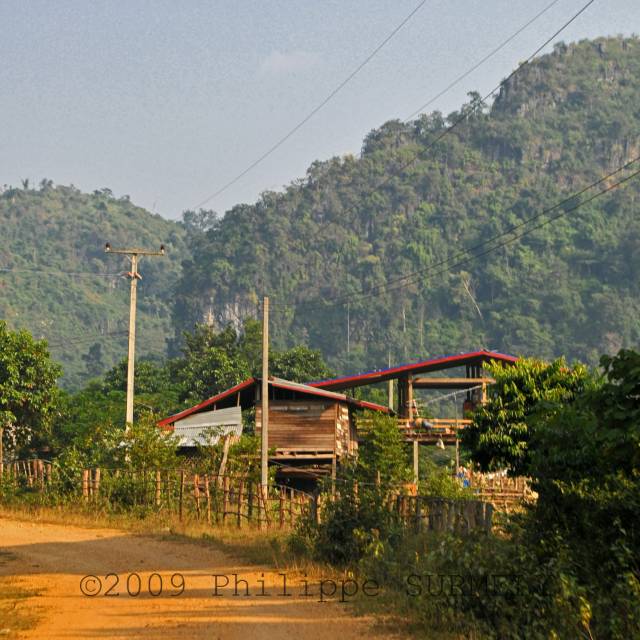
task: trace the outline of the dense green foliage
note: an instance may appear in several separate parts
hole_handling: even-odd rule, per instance
[[[629,638],[640,634],[640,532],[638,516],[640,512],[640,353],[627,350],[601,360],[606,373],[604,381],[587,389],[570,402],[555,404],[543,403],[538,413],[532,416],[531,462],[530,467],[539,496],[536,512],[536,525],[562,538],[573,561],[573,572],[579,584],[583,585],[592,610],[597,637]]]
[[[461,113],[425,115],[410,123],[389,122],[366,136],[360,158],[349,156],[312,164],[304,178],[290,185],[283,193],[266,192],[255,205],[237,205],[219,220],[208,218],[205,231],[191,235],[192,258],[186,261],[177,292],[174,314],[177,334],[211,311],[220,324],[255,315],[257,302],[265,292],[273,297],[272,332],[276,345],[307,344],[320,350],[336,371],[356,370],[386,363],[389,350],[393,360],[486,347],[549,358],[561,355],[595,365],[600,354],[636,344],[640,338],[640,225],[637,181],[598,200],[474,262],[407,279],[376,298],[357,298],[358,291],[373,291],[388,279],[427,268],[482,242],[554,204],[638,154],[638,105],[640,101],[640,41],[613,38],[556,47],[554,51],[527,66],[505,85],[492,106],[479,109],[436,144],[431,143]],[[347,311],[350,318],[351,351],[347,357]],[[478,105],[475,95],[466,110]],[[326,301],[338,297],[338,306]]]
[[[640,353],[623,349],[614,357],[603,356],[604,379],[586,376],[584,371],[559,367],[557,362],[546,366],[528,361],[512,376],[511,384],[497,384],[506,406],[517,396],[527,395],[526,412],[505,412],[507,418],[497,421],[494,459],[504,460],[531,474],[539,500],[524,513],[510,519],[500,536],[443,537],[437,540],[408,536],[398,543],[396,539],[381,539],[360,564],[365,572],[391,588],[393,609],[408,614],[426,630],[456,631],[462,636],[503,639],[594,638],[624,640],[640,635],[640,531],[637,526],[640,507]],[[576,381],[576,372],[580,383],[569,394],[564,383]],[[555,379],[554,387],[532,384],[532,377],[539,383]],[[508,415],[512,415],[514,430],[508,430]],[[478,443],[484,457],[489,447]],[[523,442],[524,456],[516,445]]]
[[[591,381],[587,368],[579,364],[569,367],[561,357],[550,364],[539,360],[522,358],[515,365],[506,367],[500,364],[489,365],[487,369],[496,382],[489,387],[487,403],[477,409],[473,415],[473,423],[462,432],[462,445],[472,451],[472,459],[484,471],[507,469],[514,475],[529,476],[531,472],[528,446],[530,431],[527,419],[544,404],[558,404],[570,400]]]
[[[68,388],[79,388],[82,383],[105,372],[126,353],[129,288],[128,281],[119,275],[104,278],[104,274],[120,274],[129,270],[124,256],[108,255],[103,251],[107,240],[115,247],[140,246],[155,249],[163,242],[168,250],[165,258],[141,259],[139,269],[143,277],[138,286],[138,355],[164,357],[165,341],[170,332],[171,291],[179,273],[185,234],[182,227],[133,205],[127,196],[115,198],[107,188],[87,195],[72,187],[54,186],[44,179],[38,188],[30,188],[26,180],[23,188],[6,187],[0,194],[0,223],[2,227],[3,246],[0,252],[0,316],[13,328],[27,328],[36,338],[47,338],[53,356],[64,365],[63,383]]]
[[[11,455],[19,455],[30,449],[37,449],[51,440],[52,427],[59,407],[60,395],[57,385],[57,379],[61,373],[60,367],[52,361],[45,342],[35,340],[26,330],[10,331],[4,321],[0,321],[0,437],[6,451]]]

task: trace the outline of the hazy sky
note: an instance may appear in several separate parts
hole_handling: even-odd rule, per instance
[[[105,186],[162,215],[175,218],[186,208],[192,208],[245,168],[312,109],[370,53],[419,2],[415,0],[329,0],[195,1],[1,0],[0,5],[0,184],[15,184],[27,177],[36,182],[44,177],[88,191]],[[262,190],[277,189],[303,174],[311,161],[359,151],[365,134],[389,119],[406,117],[532,17],[552,0],[428,0],[415,16],[324,109],[263,163],[206,207],[222,212],[238,202],[253,202]],[[579,9],[587,0],[560,0],[547,14],[454,90],[431,106],[447,113],[457,108],[471,89],[486,93]],[[563,35],[565,42],[595,36],[640,32],[639,0],[597,0]]]

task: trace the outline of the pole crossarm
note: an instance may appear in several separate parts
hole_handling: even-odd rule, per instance
[[[143,255],[150,256],[165,256],[165,250],[164,245],[160,245],[160,249],[157,251],[149,250],[141,248],[113,248],[109,243],[105,243],[105,252],[108,253],[128,255],[132,256],[134,255],[139,256]]]

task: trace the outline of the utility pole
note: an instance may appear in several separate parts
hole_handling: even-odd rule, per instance
[[[130,281],[130,306],[128,340],[128,354],[126,408],[125,429],[126,432],[133,423],[133,415],[135,360],[135,334],[137,291],[137,281],[142,278],[137,269],[138,265],[138,256],[164,256],[165,252],[164,245],[161,245],[159,251],[153,251],[136,248],[113,249],[109,243],[105,243],[105,253],[120,254],[128,256],[131,264],[131,270],[126,274]]]
[[[263,299],[262,350],[262,373],[261,396],[261,472],[262,514],[261,520],[262,526],[266,526],[266,516],[268,492],[268,429],[269,407],[268,397],[269,387],[268,381],[269,371],[269,298],[265,296]]]

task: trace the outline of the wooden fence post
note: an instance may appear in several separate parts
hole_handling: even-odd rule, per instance
[[[223,525],[226,521],[227,515],[229,508],[229,477],[225,475],[223,478],[223,510],[222,517]]]
[[[211,503],[210,494],[209,479],[209,475],[205,473],[204,478],[204,486],[206,502],[207,510],[207,523],[211,525]]]
[[[421,496],[415,496],[415,520],[416,530],[419,534],[421,532],[422,524]]]
[[[82,494],[85,501],[88,501],[89,497],[89,470],[85,468],[82,472]]]
[[[185,476],[184,469],[180,469],[180,477],[179,500],[179,519],[181,523],[183,520],[183,502],[185,483]]]
[[[237,522],[237,526],[240,528],[242,525],[242,509],[244,494],[244,480],[240,480],[239,488],[238,493],[238,501]]]
[[[97,501],[99,492],[101,475],[101,468],[96,468],[93,473],[92,494]]]
[[[253,510],[254,490],[254,486],[253,482],[249,482],[248,490],[247,503],[247,518],[248,522],[252,522],[253,516]]]
[[[197,519],[200,520],[201,513],[200,506],[200,497],[199,478],[198,474],[194,474],[193,479],[194,487],[193,489],[196,506]]]
[[[160,508],[161,500],[161,474],[160,470],[156,470],[155,475],[155,506]]]
[[[284,505],[285,499],[285,493],[286,489],[281,487],[280,489],[279,504],[279,524],[280,528],[284,528],[285,512],[284,514],[285,509]]]

